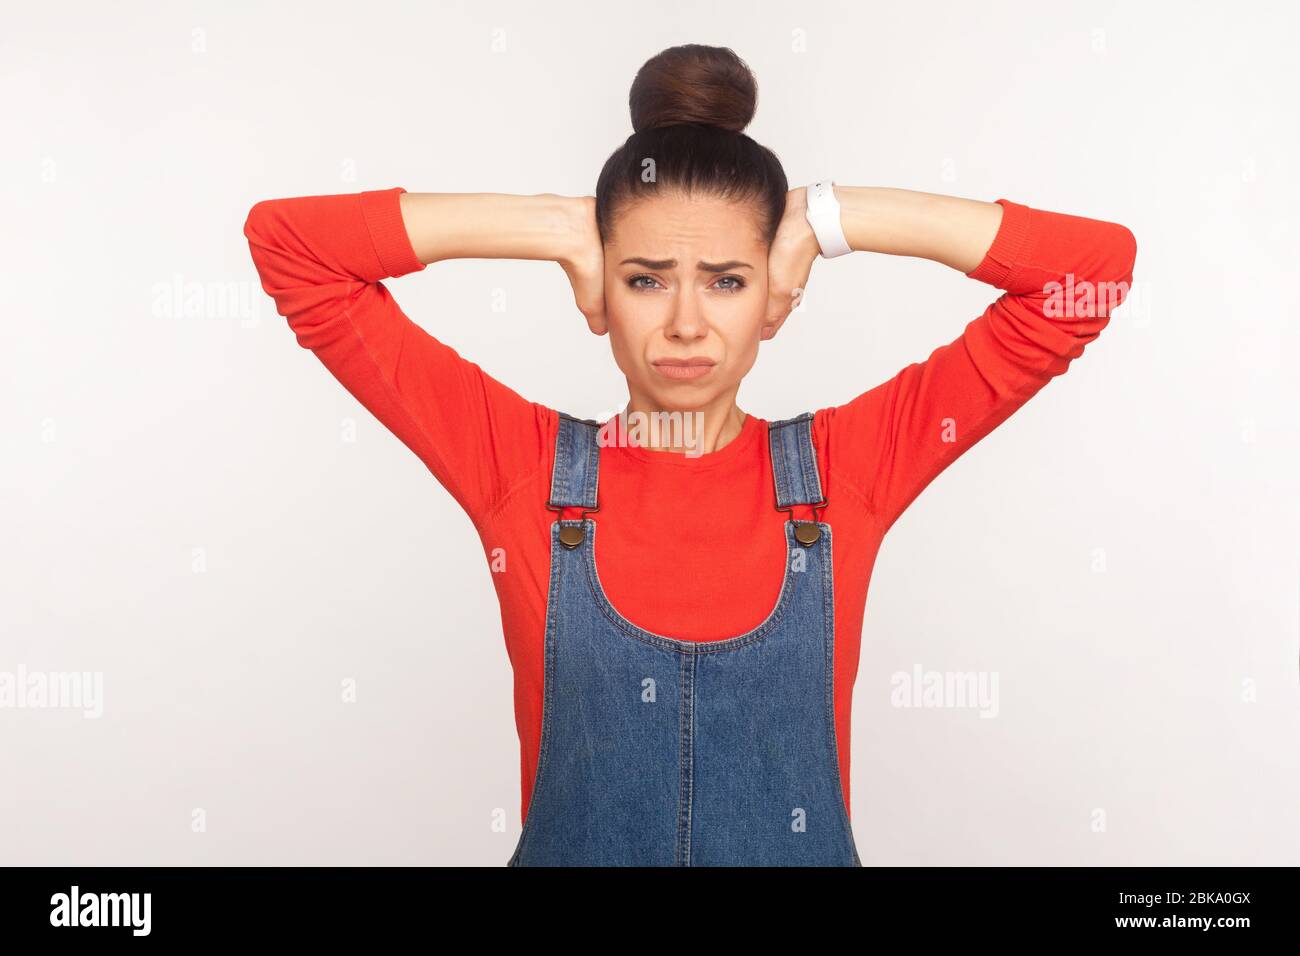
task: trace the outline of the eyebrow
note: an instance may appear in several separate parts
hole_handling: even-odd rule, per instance
[[[653,260],[641,257],[633,257],[622,260],[620,265],[629,264],[636,264],[649,269],[658,270],[664,270],[674,268],[679,264],[677,259]],[[739,268],[753,269],[752,265],[736,260],[730,260],[722,263],[710,263],[703,261],[697,262],[697,270],[708,272],[717,273]]]

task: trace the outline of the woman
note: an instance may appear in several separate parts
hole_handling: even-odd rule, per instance
[[[895,189],[820,185],[810,212],[807,188],[790,188],[776,155],[743,134],[756,105],[756,84],[747,66],[729,49],[690,45],[664,50],[639,70],[629,95],[634,133],[605,163],[594,196],[410,193],[401,188],[263,201],[253,206],[244,229],[263,285],[303,345],[419,457],[472,518],[492,570],[515,679],[516,720],[520,738],[523,833],[509,865],[860,865],[849,823],[849,710],[870,572],[884,533],[931,480],[1069,365],[1102,330],[1130,282],[1136,247],[1132,232],[1118,224],[1039,210],[1004,199],[988,202]],[[796,305],[815,258],[851,250],[929,258],[1006,292],[952,342],[849,402],[771,423],[739,408],[737,392],[763,341],[773,339]],[[407,319],[381,282],[454,258],[549,259],[564,267],[591,332],[607,336],[630,393],[625,415],[604,423],[577,418],[522,398]],[[688,427],[637,429],[647,422]]]

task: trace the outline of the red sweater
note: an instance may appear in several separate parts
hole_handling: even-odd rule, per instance
[[[467,513],[479,533],[499,598],[505,642],[514,673],[516,723],[521,746],[521,820],[525,818],[535,774],[542,721],[544,637],[549,577],[549,527],[557,515],[546,508],[557,423],[556,410],[528,401],[406,317],[380,280],[422,271],[401,219],[398,188],[349,194],[266,200],[252,206],[244,230],[263,286],[298,338],[358,400],[414,452]],[[813,431],[827,505],[821,517],[834,527],[834,697],[841,777],[847,803],[850,789],[850,709],[871,568],[885,532],[930,481],[1067,367],[1100,332],[1131,281],[1137,246],[1132,232],[1115,223],[1050,212],[999,199],[1005,214],[986,257],[968,276],[1005,291],[954,340],[845,404],[816,410]],[[765,421],[749,415],[739,436],[718,451],[696,457],[616,445],[601,448],[598,574],[612,605],[641,628],[686,640],[712,641],[744,633],[769,616],[785,571],[784,513],[776,511]],[[1052,308],[1056,282],[1074,305]],[[1104,284],[1118,283],[1116,296],[1107,297]],[[689,541],[673,532],[690,527]],[[802,505],[794,517],[813,517]]]

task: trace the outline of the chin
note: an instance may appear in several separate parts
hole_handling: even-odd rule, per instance
[[[678,385],[658,386],[649,391],[657,408],[667,411],[697,411],[706,408],[717,398],[718,391],[715,385],[707,389],[696,386],[689,382],[685,382]]]

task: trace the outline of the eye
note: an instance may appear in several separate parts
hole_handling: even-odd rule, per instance
[[[735,293],[745,288],[747,284],[743,277],[735,275],[726,275],[721,277],[716,281],[722,285],[714,284],[719,290],[728,293]],[[649,290],[656,287],[658,283],[654,277],[646,274],[639,274],[630,277],[625,281],[628,287],[640,290]]]

